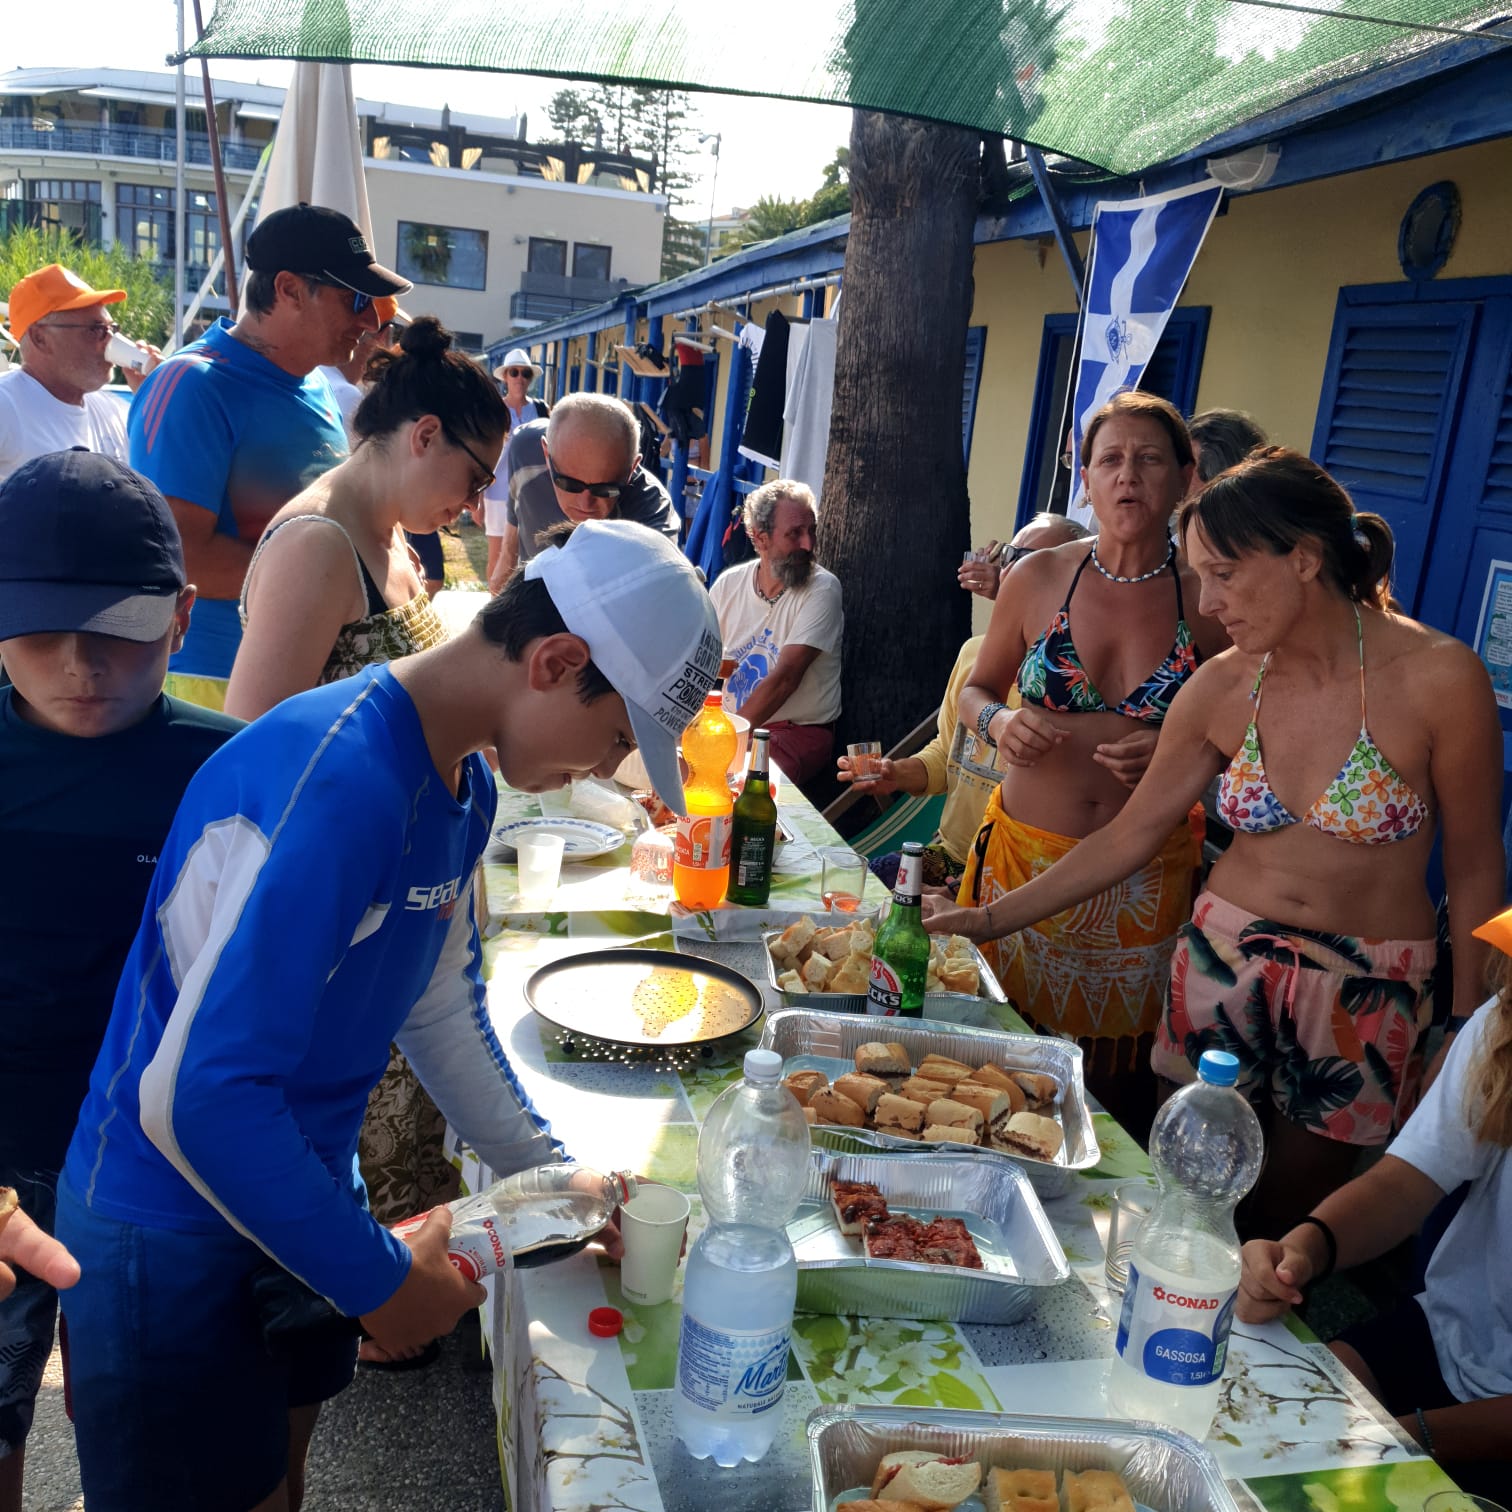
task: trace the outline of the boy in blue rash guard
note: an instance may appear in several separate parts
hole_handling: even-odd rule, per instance
[[[85,1275],[67,1298],[79,1458],[90,1512],[241,1512],[299,1506],[304,1457],[318,1404],[350,1379],[354,1341],[310,1347],[311,1359],[273,1360],[263,1348],[247,1284],[268,1256],[362,1324],[384,1349],[400,1355],[448,1331],[484,1294],[446,1262],[447,1211],[442,1208],[403,1242],[367,1215],[353,1162],[363,1107],[397,1040],[451,1124],[502,1174],[556,1158],[557,1148],[519,1089],[485,1012],[471,880],[494,819],[496,791],[479,749],[494,746],[503,778],[523,791],[554,790],[576,775],[611,773],[636,743],[660,795],[682,807],[676,741],[712,684],[721,657],[717,618],[694,569],[664,538],[628,522],[589,522],[528,565],[457,641],[287,700],[235,737],[192,782],[165,846],[59,1187],[59,1235],[81,1258]]]
[[[12,684],[0,689],[0,1058],[0,1187],[16,1188],[23,1206],[44,1231],[51,1231],[57,1180],[165,836],[187,783],[204,760],[240,728],[240,721],[163,696],[166,667],[189,622],[195,589],[186,583],[181,542],[167,502],[154,486],[110,457],[79,448],[33,458],[0,485],[0,647]],[[26,1439],[54,1335],[57,1295],[32,1256],[10,1296],[0,1284],[0,1512],[21,1512]],[[88,907],[77,907],[82,882]]]

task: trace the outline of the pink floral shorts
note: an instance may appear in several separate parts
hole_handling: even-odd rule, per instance
[[[1381,940],[1312,931],[1257,918],[1207,891],[1196,900],[1191,922],[1181,928],[1172,964],[1170,986],[1151,1061],[1157,1075],[1188,1083],[1204,1049],[1232,1052],[1240,1061],[1240,1086],[1253,1100],[1265,1092],[1283,1117],[1327,1138],[1359,1146],[1384,1145],[1411,1107],[1422,1073],[1418,1042],[1431,1020],[1436,941]]]

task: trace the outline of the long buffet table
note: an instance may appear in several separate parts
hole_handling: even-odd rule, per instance
[[[590,1250],[549,1267],[503,1273],[493,1285],[484,1323],[492,1357],[501,1467],[513,1512],[581,1512],[610,1508],[657,1512],[796,1512],[812,1506],[804,1420],[820,1404],[853,1403],[916,1408],[921,1420],[940,1407],[1099,1417],[1118,1308],[1102,1277],[1111,1188],[1149,1168],[1141,1150],[1106,1113],[1094,1114],[1103,1159],[1045,1207],[1073,1275],[1013,1327],[798,1315],[780,1435],[763,1462],[726,1471],[691,1458],[672,1434],[671,1407],[681,1295],[658,1307],[635,1307],[619,1293],[617,1269]],[[565,954],[616,944],[692,950],[765,981],[760,945],[746,941],[674,939],[666,912],[651,912],[629,874],[629,843],[611,856],[567,865],[549,912],[519,915],[513,866],[486,860],[488,1004],[502,1042],[535,1101],[576,1159],[604,1170],[631,1168],[693,1196],[691,1239],[703,1222],[694,1173],[699,1122],[715,1097],[738,1076],[742,1054],[759,1039],[759,1024],[715,1057],[678,1068],[567,1053],[524,1004],[521,986],[534,969]],[[1230,1367],[1210,1444],[1241,1508],[1286,1512],[1419,1512],[1427,1496],[1452,1485],[1302,1324],[1235,1328]],[[794,787],[783,783],[780,812],[795,838],[772,898],[775,908],[819,912],[818,858],[808,847],[837,839]],[[607,1302],[625,1314],[621,1336],[602,1340],[589,1333],[588,1313]],[[539,800],[501,789],[500,823],[539,814]],[[466,1151],[458,1151],[469,1189],[490,1178]],[[1023,1029],[1005,1007],[994,1010],[1003,1028]]]

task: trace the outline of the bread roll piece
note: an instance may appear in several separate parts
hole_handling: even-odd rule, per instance
[[[947,958],[954,959],[961,958],[975,960],[975,948],[970,940],[960,935],[950,935],[944,944],[944,953]]]
[[[828,1086],[828,1079],[823,1072],[815,1070],[793,1072],[784,1079],[784,1084],[793,1094],[801,1106],[807,1107],[814,1093]]]
[[[1013,1071],[1011,1075],[1025,1093],[1031,1109],[1053,1103],[1059,1094],[1059,1085],[1054,1078],[1046,1074],[1021,1071]]]
[[[769,948],[772,956],[779,964],[796,964],[803,950],[807,947],[816,931],[816,927],[812,919],[804,917],[784,930],[781,935],[771,941]]]
[[[1066,1512],[1133,1512],[1132,1500],[1122,1479],[1115,1472],[1100,1470],[1090,1470],[1079,1473],[1066,1471],[1062,1478],[1062,1489]]]
[[[996,1088],[971,1081],[957,1083],[949,1095],[952,1100],[977,1109],[982,1115],[985,1123],[989,1125],[1000,1119],[1005,1121],[1012,1111],[1007,1094]]]
[[[842,928],[822,928],[815,931],[810,942],[813,951],[823,955],[833,962],[840,962],[850,951],[850,943],[851,928],[847,926]]]
[[[857,1103],[833,1090],[828,1088],[815,1093],[807,1106],[814,1112],[820,1124],[864,1127],[866,1120],[866,1115]]]
[[[1060,1512],[1054,1471],[999,1469],[988,1469],[982,1489],[982,1499],[986,1512]]]
[[[805,985],[799,972],[795,970],[789,970],[780,974],[777,979],[777,985],[779,990],[785,993],[792,992],[797,993],[805,991]]]
[[[970,1067],[951,1058],[932,1053],[925,1056],[916,1069],[918,1074],[932,1080],[947,1082],[951,1084],[972,1078],[972,1071]]]
[[[993,1063],[989,1063],[974,1071],[971,1080],[977,1084],[989,1086],[1001,1090],[1008,1096],[1010,1103],[1010,1112],[1023,1112],[1027,1105],[1027,1099],[1023,1090],[1009,1074]]]
[[[806,1120],[810,1125],[817,1125],[819,1121],[814,1109],[810,1106],[804,1105],[802,1110]]]
[[[981,984],[979,970],[973,961],[954,959],[947,957],[940,967],[938,973],[940,982],[945,991],[974,995],[979,993]]]
[[[993,1142],[997,1148],[1047,1161],[1053,1160],[1064,1143],[1063,1131],[1054,1120],[1033,1112],[1022,1112],[1012,1116],[1002,1128],[993,1131]]]
[[[873,1482],[873,1495],[885,1494],[886,1498],[913,1502],[931,1512],[948,1512],[975,1492],[981,1480],[981,1467],[976,1461],[954,1462],[941,1456],[921,1451],[902,1451],[883,1457]]]
[[[925,1119],[925,1108],[923,1104],[889,1093],[880,1097],[872,1113],[877,1131],[891,1134],[904,1131],[916,1134],[923,1128]]]
[[[815,953],[802,966],[800,974],[803,982],[810,991],[824,991],[829,977],[833,969],[833,963],[821,954]]]
[[[841,1504],[846,1512],[927,1512],[923,1505],[917,1502],[896,1500],[889,1498],[879,1499],[866,1498]]]
[[[909,1099],[926,1105],[938,1098],[949,1095],[952,1089],[949,1083],[931,1080],[915,1075],[903,1082],[898,1089],[898,1094]]]
[[[874,1076],[907,1078],[913,1072],[905,1046],[895,1042],[866,1042],[857,1048],[854,1058],[857,1072]]]
[[[889,1084],[878,1078],[857,1073],[848,1073],[838,1077],[834,1084],[835,1091],[857,1103],[865,1114],[872,1115],[880,1098],[890,1092]]]
[[[928,1105],[926,1119],[928,1125],[955,1127],[968,1130],[974,1135],[979,1134],[984,1124],[983,1114],[977,1109],[949,1098],[940,1098]]]
[[[975,1131],[957,1126],[930,1125],[924,1128],[921,1138],[924,1143],[948,1143],[975,1146],[980,1144],[979,1136]]]
[[[853,954],[846,957],[828,979],[826,990],[834,993],[865,994],[869,986],[870,957],[857,954]]]

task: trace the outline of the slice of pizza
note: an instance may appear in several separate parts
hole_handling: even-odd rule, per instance
[[[869,1222],[865,1227],[864,1244],[868,1258],[919,1263],[920,1241],[925,1228],[918,1220],[907,1216],[891,1215],[886,1218]]]
[[[869,1221],[888,1218],[889,1213],[886,1203],[878,1187],[871,1183],[849,1182],[831,1179],[830,1184],[832,1202],[840,1232],[845,1236],[859,1237]]]
[[[956,1218],[939,1217],[931,1221],[926,1227],[920,1243],[921,1257],[926,1263],[955,1266],[961,1268],[984,1269],[981,1256],[964,1222]]]

